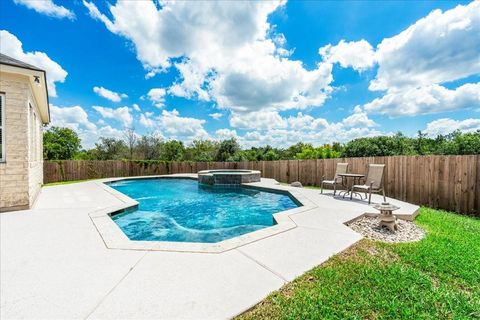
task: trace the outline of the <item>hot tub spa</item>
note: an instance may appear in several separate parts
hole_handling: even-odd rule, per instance
[[[251,170],[234,170],[225,169],[221,170],[204,170],[198,172],[198,183],[206,185],[240,185],[244,183],[260,182],[261,175],[261,171]]]

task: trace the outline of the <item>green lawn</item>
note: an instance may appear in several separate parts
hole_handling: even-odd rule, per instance
[[[238,319],[480,319],[480,220],[423,207],[415,222],[427,231],[427,237],[420,242],[405,244],[388,244],[367,240],[363,240],[349,249],[303,275],[272,294],[251,310],[238,317]]]

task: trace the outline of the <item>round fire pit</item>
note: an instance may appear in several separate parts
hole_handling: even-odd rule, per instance
[[[243,183],[259,182],[261,177],[261,172],[254,170],[234,170],[224,169],[222,170],[204,170],[198,172],[198,181],[200,184],[211,185],[240,185]]]
[[[378,218],[380,222],[379,223],[380,227],[384,226],[386,227],[393,232],[395,232],[398,228],[396,221],[397,218],[393,215],[393,211],[394,211],[400,208],[398,207],[386,202],[382,203],[373,205],[374,208],[380,211],[380,214]]]

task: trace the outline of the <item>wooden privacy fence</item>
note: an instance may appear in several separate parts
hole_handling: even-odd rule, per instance
[[[273,178],[279,181],[288,183],[298,181],[307,186],[319,186],[323,176],[329,179],[333,177],[337,162],[349,162],[349,172],[360,173],[366,173],[367,165],[371,163],[386,164],[384,184],[387,196],[416,204],[480,216],[480,155],[467,155],[465,156],[403,156],[325,159],[313,160],[293,160],[234,162],[163,162],[155,161],[151,162],[143,161],[77,161],[73,160],[44,162],[44,183],[97,178],[184,173],[194,173],[206,169],[253,169],[262,171],[262,177]]]

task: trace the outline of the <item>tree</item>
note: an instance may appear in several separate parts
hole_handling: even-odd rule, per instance
[[[235,161],[258,161],[258,156],[257,151],[253,148],[249,150],[240,150],[234,154],[233,159]]]
[[[137,141],[135,148],[135,153],[138,159],[145,160],[155,160],[160,159],[162,147],[163,147],[163,141],[161,137],[152,133],[151,135],[142,135]]]
[[[316,159],[319,157],[318,150],[312,147],[313,146],[308,146],[304,148],[303,148],[301,152],[300,152],[295,155],[295,159]]]
[[[128,148],[124,141],[119,139],[111,138],[107,138],[101,137],[96,144],[94,149],[92,150],[92,154],[95,159],[102,160],[118,160],[123,159],[128,152]]]
[[[461,134],[460,132],[454,136],[454,140],[458,147],[458,153],[456,154],[467,155],[480,154],[480,129],[475,132]]]
[[[231,138],[221,141],[221,142],[215,156],[215,161],[232,161],[235,154],[240,151],[240,147],[235,138]]]
[[[214,141],[208,140],[194,140],[185,150],[183,160],[192,161],[206,162],[213,161],[218,148],[218,143]]]
[[[248,150],[240,150],[235,153],[232,160],[237,161],[267,161],[278,160],[280,159],[280,155],[282,151],[269,145],[263,147],[253,147]]]
[[[128,148],[129,154],[129,159],[132,160],[133,158],[134,148],[136,144],[137,140],[137,135],[134,128],[126,128],[124,134],[124,139]]]
[[[181,160],[206,162],[213,161],[264,161],[298,159],[320,159],[344,157],[357,157],[432,154],[458,155],[469,154],[480,154],[480,131],[465,133],[458,131],[445,135],[439,135],[435,138],[429,137],[425,134],[419,132],[417,137],[408,137],[399,132],[391,136],[381,136],[361,138],[350,141],[344,145],[339,143],[327,144],[316,147],[309,143],[300,142],[285,149],[275,148],[271,146],[255,147],[246,150],[242,150],[234,138],[219,142],[210,140],[195,140],[186,147],[179,140],[172,140],[164,142],[160,136],[152,135],[138,136],[132,128],[127,130],[123,139],[107,138],[100,138],[94,149],[79,151],[80,141],[74,132],[69,129],[61,128],[53,128],[45,133],[45,159],[77,159],[88,160],[127,159],[177,161]],[[76,145],[58,142],[66,139],[71,135],[78,139],[78,143],[68,155],[64,150],[63,145]]]
[[[313,148],[314,147],[310,144],[301,142],[298,142],[298,143],[291,146],[287,149],[282,152],[281,157],[281,158],[286,160],[289,159],[295,159],[295,158],[297,154],[302,152],[305,149]]]
[[[262,154],[262,160],[266,161],[270,161],[277,160],[279,159],[279,155],[276,151],[275,149],[271,149]]]
[[[340,154],[342,153],[343,149],[343,145],[341,143],[335,142],[332,145],[332,150],[339,153]]]
[[[165,142],[162,147],[160,157],[161,160],[170,161],[177,161],[181,160],[185,151],[185,150],[184,146],[182,142],[177,140],[170,140],[166,142]]]
[[[456,131],[450,134],[444,136],[440,134],[435,140],[436,152],[437,154],[458,155],[480,154],[480,129],[475,132],[465,133],[461,133],[460,131]]]
[[[417,154],[413,144],[414,139],[408,138],[398,134],[393,136],[381,136],[355,139],[347,143],[344,148],[342,154],[343,157],[356,157],[379,156],[409,155]]]
[[[301,152],[296,154],[295,159],[316,159],[337,158],[341,156],[341,152],[336,150],[339,150],[340,148],[338,145],[334,146],[328,145],[330,144],[326,144],[318,147],[313,147],[310,145],[305,145]]]
[[[429,147],[432,143],[434,139],[429,139],[426,134],[419,130],[417,134],[417,138],[414,141],[414,146],[415,150],[418,155],[425,155],[430,153],[431,151]]]
[[[73,159],[79,151],[81,147],[81,141],[76,132],[69,128],[66,128],[54,126],[44,132],[43,139],[43,144],[44,158],[47,160],[66,160]]]
[[[91,150],[82,150],[77,153],[74,158],[74,160],[97,160],[95,155],[93,151],[95,150],[93,149],[89,149]]]

